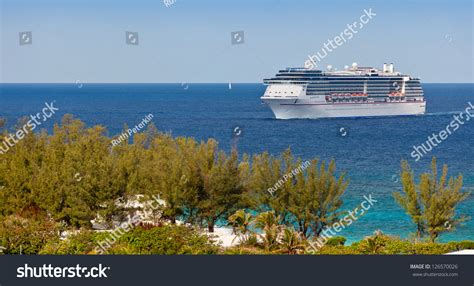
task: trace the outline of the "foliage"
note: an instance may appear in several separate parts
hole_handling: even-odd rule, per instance
[[[328,164],[316,160],[304,161],[300,158],[294,158],[289,148],[278,159],[266,153],[254,156],[251,165],[251,178],[248,183],[249,191],[245,195],[250,207],[260,211],[274,211],[280,219],[279,223],[294,227],[306,237],[318,236],[325,227],[330,227],[339,220],[342,213],[339,209],[343,202],[341,198],[347,187],[344,174],[338,177],[335,174],[336,166],[333,160]]]
[[[302,237],[301,233],[297,232],[294,228],[289,227],[285,227],[282,234],[280,241],[281,246],[280,247],[283,252],[287,254],[299,254],[303,252],[305,250],[306,246],[305,240]]]
[[[271,251],[278,248],[278,239],[284,226],[278,224],[280,217],[276,216],[274,212],[268,211],[270,212],[264,212],[259,214],[255,219],[255,227],[263,232],[263,234],[259,234],[264,246],[267,251]]]
[[[232,226],[233,232],[236,236],[234,240],[238,238],[240,244],[256,244],[256,236],[251,232],[250,227],[253,222],[254,218],[251,214],[247,213],[241,208],[228,218],[228,224]]]
[[[384,249],[387,243],[387,240],[389,240],[389,237],[380,232],[376,232],[373,236],[366,237],[365,239],[360,242],[357,249],[361,252],[365,254],[380,254]]]
[[[91,220],[98,219],[110,229],[115,224],[136,213],[138,208],[124,203],[140,195],[144,198],[159,197],[165,203],[153,210],[154,217],[160,217],[153,226],[141,225],[124,234],[108,250],[108,254],[154,254],[275,253],[298,254],[309,250],[307,239],[316,239],[324,228],[330,227],[341,219],[342,197],[348,185],[344,174],[337,175],[335,161],[325,162],[314,159],[309,161],[294,157],[289,148],[277,157],[268,153],[240,156],[234,148],[229,154],[222,151],[214,139],[198,142],[194,138],[176,137],[159,132],[151,123],[145,131],[114,145],[103,126],[85,127],[84,123],[70,115],[65,115],[60,124],[55,125],[51,134],[45,131],[29,133],[0,157],[0,241],[5,253],[41,254],[93,254],[98,242],[103,241],[108,233],[91,231]],[[448,179],[446,165],[438,179],[436,162],[433,158],[431,173],[421,174],[418,185],[407,162],[402,162],[402,192],[394,194],[395,199],[410,216],[417,229],[418,242],[414,243],[378,233],[350,246],[344,246],[345,237],[332,237],[316,254],[396,254],[441,253],[474,247],[471,241],[443,244],[434,243],[441,233],[452,230],[468,218],[456,214],[456,206],[468,197],[468,193],[461,192],[462,176]],[[193,227],[175,225],[178,220],[213,231],[217,222],[227,220],[239,240],[238,246],[223,250],[208,237]],[[3,127],[4,121],[0,120],[0,140],[4,140],[8,133]],[[58,235],[65,229],[69,235],[64,239]],[[431,242],[420,242],[422,237],[428,235]]]
[[[20,214],[10,215],[4,218],[0,223],[0,245],[4,248],[2,253],[9,254],[35,254],[39,253],[43,246],[50,240],[57,239],[59,236],[59,226],[43,213],[35,211],[35,212],[29,210]]]
[[[44,132],[38,134],[30,133],[2,156],[0,163],[0,179],[4,184],[4,188],[0,195],[0,213],[4,215],[12,214],[20,211],[26,206],[31,205],[37,207],[46,212],[56,221],[61,221],[71,226],[78,227],[90,227],[90,222],[100,210],[113,206],[113,201],[122,195],[123,188],[115,185],[121,179],[114,176],[113,160],[108,150],[110,142],[108,138],[104,136],[105,128],[97,126],[85,130],[83,123],[69,115],[65,115],[61,125],[54,125],[53,135],[49,136]]]
[[[190,227],[173,225],[157,227],[150,227],[138,226],[118,238],[117,241],[108,248],[105,254],[217,254],[219,249],[217,244],[205,234],[200,234],[197,230]],[[77,232],[69,235],[66,239],[53,238],[48,241],[41,250],[40,254],[95,254],[95,249],[100,241],[104,241],[108,236],[108,232],[97,232],[85,230]]]
[[[333,236],[335,237],[330,237],[325,243],[325,245],[332,246],[343,246],[345,244],[346,240],[346,238],[341,236]]]
[[[403,191],[404,195],[401,193],[396,192],[393,194],[396,201],[400,205],[405,209],[407,213],[412,218],[412,222],[416,224],[417,228],[416,235],[420,239],[424,232],[424,224],[423,222],[421,205],[419,201],[415,183],[413,173],[410,168],[407,161],[402,161],[402,169],[401,180],[403,187]]]
[[[377,240],[379,244],[375,254],[388,255],[440,255],[455,251],[462,250],[462,245],[457,242],[443,243],[421,242],[413,242],[392,237],[379,238]],[[333,246],[325,245],[315,254],[334,255],[352,255],[371,254],[374,249],[366,248],[368,247],[367,240],[363,240],[350,246]],[[474,243],[471,240],[470,244]]]
[[[114,244],[108,253],[115,253],[124,252],[125,247],[127,253],[140,254],[217,254],[218,248],[208,236],[201,234],[193,228],[184,226],[175,226],[154,227],[149,229],[145,229],[141,227],[137,227],[120,237],[117,244]]]
[[[470,193],[461,191],[462,185],[462,176],[460,175],[456,178],[451,177],[447,180],[448,167],[444,164],[441,176],[438,180],[436,160],[433,156],[431,173],[425,173],[421,175],[419,184],[415,186],[413,173],[410,169],[406,161],[402,161],[402,175],[403,193],[394,192],[394,197],[401,207],[411,216],[412,220],[417,225],[417,235],[419,238],[428,233],[431,242],[435,241],[441,233],[455,230],[456,226],[469,218],[465,216],[456,217],[456,206],[468,197]]]
[[[455,242],[449,242],[448,244],[450,245],[457,250],[470,249],[474,249],[474,241],[470,241],[466,240],[465,241]]]
[[[225,248],[221,253],[221,254],[228,255],[256,255],[273,254],[275,253],[269,252],[261,248],[253,247],[235,246],[237,247],[233,247]]]
[[[201,183],[196,186],[197,192],[196,217],[200,223],[208,227],[209,232],[213,232],[215,223],[220,219],[225,219],[237,209],[240,196],[243,192],[243,188],[240,183],[239,177],[238,158],[235,151],[228,156],[223,152],[216,153],[215,146],[211,144],[211,149],[206,148],[205,152],[200,152],[197,154],[205,154],[205,157],[200,159],[207,161],[207,164],[200,164],[199,178]]]
[[[50,240],[46,243],[39,253],[40,254],[56,254],[60,255],[73,254],[92,254],[94,249],[96,246],[97,234],[92,231],[88,230],[81,230],[83,231],[78,231],[69,235],[67,238],[63,239],[58,238]]]
[[[353,247],[337,246],[326,245],[321,248],[314,254],[319,255],[358,255],[362,254],[361,252],[356,249],[352,248]]]
[[[425,254],[430,255],[438,255],[460,250],[465,249],[474,248],[474,241],[467,241],[443,243],[424,242],[404,240],[396,237],[386,235],[379,232],[356,243],[348,247],[360,254],[387,254],[391,255],[395,254],[414,255],[421,255]]]

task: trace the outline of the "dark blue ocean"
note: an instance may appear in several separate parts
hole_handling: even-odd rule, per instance
[[[422,116],[401,117],[297,120],[275,120],[270,110],[260,103],[260,99],[265,87],[261,84],[233,84],[231,90],[227,84],[1,84],[0,89],[0,117],[7,118],[7,125],[12,128],[20,117],[40,112],[46,102],[54,101],[59,112],[42,126],[50,130],[52,125],[59,122],[63,114],[72,113],[90,126],[100,124],[107,127],[110,135],[119,134],[125,122],[128,126],[136,126],[149,112],[154,115],[153,123],[162,131],[169,131],[175,136],[191,136],[199,139],[216,138],[223,149],[230,150],[232,144],[236,144],[240,152],[253,153],[267,151],[273,154],[278,154],[290,146],[295,154],[305,159],[318,158],[325,160],[335,159],[338,171],[346,173],[350,183],[345,195],[343,209],[351,210],[363,200],[363,195],[371,194],[377,201],[365,215],[340,233],[351,241],[360,239],[378,229],[386,233],[407,237],[415,229],[409,218],[394,201],[392,192],[402,189],[399,180],[400,160],[407,159],[415,172],[427,171],[430,167],[431,156],[436,156],[439,163],[448,163],[450,175],[464,174],[464,191],[474,191],[474,120],[468,121],[417,163],[410,156],[414,146],[424,143],[429,135],[443,130],[453,119],[453,115],[465,110],[469,102],[474,103],[474,84],[423,84],[427,102],[427,114]],[[455,231],[442,236],[440,241],[474,239],[474,193],[470,198],[459,207],[459,213],[470,215],[473,219]],[[243,132],[238,139],[233,139],[233,129],[238,126]]]

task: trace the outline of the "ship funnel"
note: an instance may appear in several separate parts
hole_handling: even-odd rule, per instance
[[[388,68],[387,63],[384,63],[383,66],[383,71],[384,73],[388,72]]]
[[[388,66],[388,72],[393,73],[394,71],[394,64],[392,63],[391,62]]]

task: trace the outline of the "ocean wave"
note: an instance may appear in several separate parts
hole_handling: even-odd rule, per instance
[[[447,112],[440,112],[426,113],[423,115],[419,115],[422,116],[439,116],[454,115],[462,113],[464,111],[451,111]]]

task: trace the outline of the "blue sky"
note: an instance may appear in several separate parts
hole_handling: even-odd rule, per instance
[[[381,67],[384,62],[394,62],[395,69],[421,78],[423,82],[473,82],[473,22],[473,9],[471,0],[424,1],[351,1],[233,0],[178,0],[167,8],[161,0],[82,0],[1,0],[1,65],[0,82],[174,82],[260,82],[264,78],[272,76],[281,68],[303,66],[307,56],[320,51],[326,41],[340,34],[348,24],[358,20],[364,9],[371,9],[377,15],[351,39],[330,53],[319,65],[325,68],[329,64],[340,69],[357,61],[360,65]],[[126,45],[125,31],[139,32],[139,45]],[[19,45],[19,32],[32,31],[32,45]],[[244,31],[244,44],[231,45],[232,31]]]

